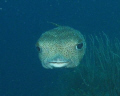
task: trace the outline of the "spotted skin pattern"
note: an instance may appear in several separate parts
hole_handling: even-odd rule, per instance
[[[86,48],[86,44],[85,40],[83,36],[79,31],[67,26],[60,26],[51,30],[47,31],[41,35],[36,44],[36,48],[37,46],[40,50],[39,51],[39,58],[41,61],[43,67],[49,69],[65,67],[66,68],[72,68],[78,66],[83,57],[85,53]],[[82,44],[78,46],[80,46],[80,48],[77,48],[78,44]]]

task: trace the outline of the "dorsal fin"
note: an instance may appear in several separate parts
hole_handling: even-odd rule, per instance
[[[47,23],[51,23],[51,24],[56,26],[58,27],[62,26],[56,23],[47,21]]]

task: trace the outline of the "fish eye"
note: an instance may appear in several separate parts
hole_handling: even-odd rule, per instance
[[[83,47],[83,43],[80,43],[76,45],[76,49],[81,49]]]
[[[41,51],[40,47],[36,46],[36,49],[40,52]]]

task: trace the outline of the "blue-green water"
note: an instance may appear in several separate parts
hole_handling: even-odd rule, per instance
[[[1,0],[0,3],[0,96],[62,96],[58,94],[62,94],[64,96],[69,96],[62,92],[57,90],[62,87],[60,85],[66,82],[62,81],[58,84],[58,78],[62,78],[62,74],[67,71],[72,71],[75,69],[59,69],[47,70],[42,67],[38,58],[38,54],[35,48],[35,44],[42,33],[46,31],[55,27],[57,27],[48,22],[53,22],[62,25],[66,25],[74,28],[80,31],[83,35],[96,34],[96,35],[103,32],[107,34],[112,39],[115,37],[120,38],[120,0],[64,0]],[[78,95],[73,95],[76,96]],[[110,95],[105,95],[108,96]]]

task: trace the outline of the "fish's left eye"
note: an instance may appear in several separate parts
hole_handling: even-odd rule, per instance
[[[83,47],[83,43],[80,43],[76,45],[76,49],[81,49]]]

